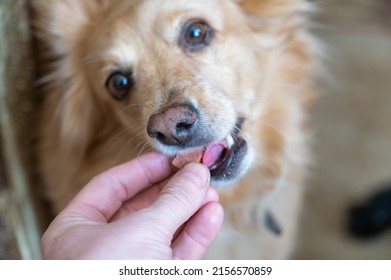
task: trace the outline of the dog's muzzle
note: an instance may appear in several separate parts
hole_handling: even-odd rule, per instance
[[[166,147],[177,148],[179,154],[184,154],[189,151],[200,150],[201,156],[201,162],[209,168],[213,182],[219,182],[230,181],[237,178],[241,173],[241,164],[247,153],[248,148],[247,142],[240,136],[242,127],[245,120],[243,117],[239,117],[235,126],[227,137],[218,141],[211,141],[210,135],[207,135],[202,127],[198,110],[189,104],[175,104],[166,109],[152,115],[149,120],[147,128],[148,135]]]

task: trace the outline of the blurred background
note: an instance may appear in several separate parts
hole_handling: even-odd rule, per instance
[[[391,0],[325,0],[319,2],[319,13],[315,18],[315,33],[324,41],[326,50],[325,63],[329,76],[320,82],[321,99],[313,115],[314,133],[314,165],[308,185],[306,201],[300,234],[301,240],[296,257],[307,259],[391,259]],[[377,197],[375,202],[370,201]]]
[[[328,73],[320,78],[319,85],[321,98],[313,114],[314,139],[313,143],[314,157],[299,234],[299,241],[294,257],[300,259],[391,259],[391,64],[391,0],[318,0],[319,9],[313,18],[314,23],[313,32],[325,43],[325,63]],[[27,0],[0,0],[0,108],[0,259],[40,259],[39,239],[48,221],[45,215],[45,206],[34,169],[34,151],[36,127],[34,105],[37,101],[33,91],[34,67],[28,21]]]

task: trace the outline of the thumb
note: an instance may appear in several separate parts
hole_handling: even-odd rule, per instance
[[[178,228],[188,220],[197,212],[204,202],[209,187],[210,175],[209,170],[203,165],[196,163],[190,163],[181,170],[168,182],[155,202],[151,206],[149,210],[156,214],[159,222],[168,232],[168,233],[173,235]]]

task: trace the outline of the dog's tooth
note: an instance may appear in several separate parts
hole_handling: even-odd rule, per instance
[[[227,144],[230,149],[234,144],[234,140],[232,136],[233,135],[229,135],[226,139]]]

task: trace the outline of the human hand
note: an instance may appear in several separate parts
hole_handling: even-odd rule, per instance
[[[169,159],[161,154],[151,153],[137,159],[116,167],[97,176],[89,183],[54,220],[42,237],[41,244],[44,259],[200,259],[204,254],[216,236],[221,226],[223,218],[223,211],[221,206],[218,202],[218,193],[209,186],[210,175],[208,170],[200,164],[196,163],[189,164],[173,176]]]

